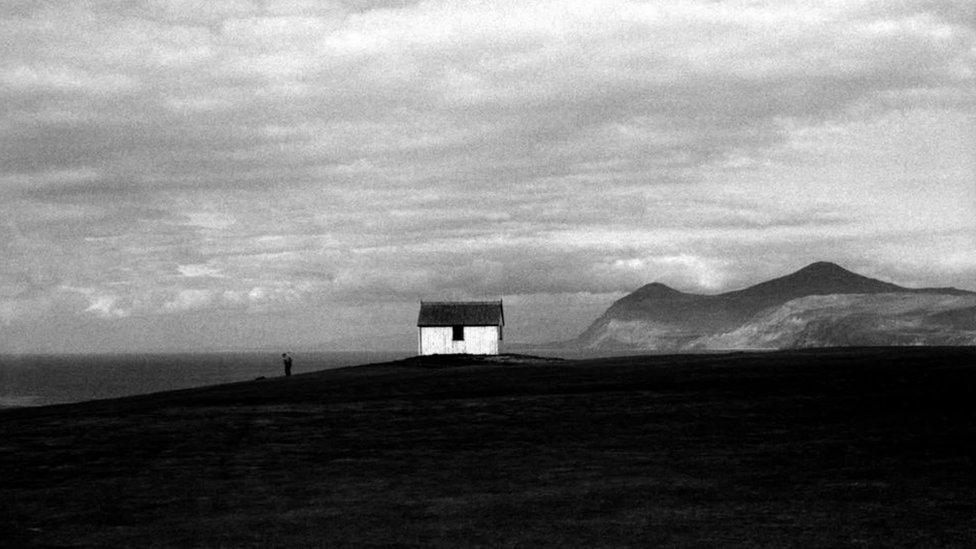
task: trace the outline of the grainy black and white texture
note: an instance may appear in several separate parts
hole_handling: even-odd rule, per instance
[[[446,357],[428,358],[117,400],[44,408],[0,411],[0,530],[3,542],[15,547],[226,546],[511,546],[838,547],[971,546],[976,538],[976,354],[972,348],[858,349],[616,358],[574,362]]]
[[[824,259],[899,285],[975,288],[974,91],[976,87],[976,9],[970,0],[838,1],[574,1],[247,0],[207,3],[166,0],[63,2],[8,0],[0,12],[0,351],[206,351],[249,346],[411,347],[418,299],[506,299],[512,336],[532,342],[572,338],[615,299],[655,279],[689,293],[732,291]]]

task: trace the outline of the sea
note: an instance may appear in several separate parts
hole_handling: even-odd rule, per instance
[[[284,374],[279,352],[223,352],[194,354],[103,354],[81,355],[0,355],[0,408],[52,405],[118,397],[252,380],[261,377],[272,377]],[[395,360],[412,356],[414,352],[293,352],[293,374]]]

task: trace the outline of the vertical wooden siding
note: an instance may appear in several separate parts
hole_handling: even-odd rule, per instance
[[[452,327],[419,327],[419,354],[423,355],[438,354],[499,354],[499,326],[465,326],[464,331],[464,341],[452,341]]]

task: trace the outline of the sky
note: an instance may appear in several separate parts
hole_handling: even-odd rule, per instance
[[[420,299],[505,299],[508,341],[547,341],[573,338],[613,301],[655,280],[684,291],[710,293],[738,289],[825,259],[862,274],[909,286],[954,286],[976,291],[976,4],[970,0],[585,1],[563,0],[328,1],[8,0],[0,4],[0,352],[198,351],[232,349],[411,349]]]

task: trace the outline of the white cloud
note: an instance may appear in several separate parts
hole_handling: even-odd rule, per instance
[[[408,302],[422,295],[491,296],[599,295],[612,296],[657,278],[687,290],[718,291],[834,255],[882,273],[938,281],[939,273],[922,267],[939,263],[957,281],[972,273],[965,240],[932,236],[973,229],[976,16],[967,1],[659,2],[538,0],[491,2],[431,0],[422,2],[222,2],[214,6],[181,2],[99,2],[0,9],[0,158],[0,238],[0,288],[20,288],[15,299],[50,304],[50,314],[149,315],[227,308],[255,313],[327,303]],[[58,303],[59,285],[90,288],[83,305]],[[3,316],[12,323],[26,307],[7,305]]]
[[[184,311],[203,308],[211,304],[213,300],[213,292],[209,290],[193,289],[186,289],[178,292],[175,298],[163,304],[162,310],[170,312]]]
[[[99,94],[109,94],[132,91],[137,88],[138,84],[133,78],[123,75],[113,74],[89,74],[78,68],[48,66],[44,67],[34,67],[21,65],[0,70],[0,84],[13,92],[19,92],[42,93],[46,91],[67,92],[87,92]]]
[[[206,265],[198,264],[192,264],[190,265],[178,265],[177,270],[182,276],[190,278],[203,277],[223,277],[220,270]]]
[[[9,173],[5,175],[0,175],[0,190],[6,189],[36,189],[40,187],[55,186],[77,186],[98,181],[103,175],[99,171],[89,167],[84,167],[73,169],[59,169],[30,173]]]
[[[234,225],[235,221],[234,217],[225,213],[217,211],[191,211],[184,214],[187,219],[186,225],[198,227],[208,230],[219,230],[226,229]]]
[[[119,298],[109,295],[92,295],[90,304],[84,312],[90,312],[102,317],[115,318],[120,318],[128,316],[128,312],[116,306]]]

